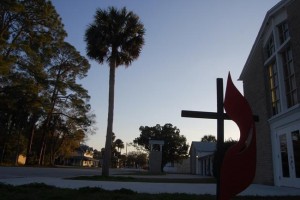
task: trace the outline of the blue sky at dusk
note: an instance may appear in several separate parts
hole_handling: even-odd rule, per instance
[[[140,134],[139,127],[170,123],[178,127],[190,145],[192,141],[198,141],[205,135],[209,134],[216,135],[216,120],[181,118],[181,110],[216,111],[216,78],[224,78],[224,89],[228,72],[230,71],[235,84],[242,92],[242,83],[237,81],[255,40],[257,34],[267,11],[280,0],[253,0],[249,1],[237,0],[150,0],[52,0],[53,4],[61,17],[68,35],[66,40],[85,56],[86,55],[84,37],[85,30],[93,20],[97,8],[105,9],[110,6],[121,8],[125,6],[139,16],[146,29],[145,42],[140,57],[127,68],[120,66],[116,72],[114,123],[114,130],[116,137],[121,139],[125,142],[131,142]],[[109,70],[107,64],[101,65],[94,61],[90,60],[91,68],[86,78],[80,81],[88,91],[91,98],[90,102],[97,121],[97,131],[95,135],[89,135],[86,144],[99,150],[105,145],[108,105],[108,79]],[[225,122],[225,138],[239,139],[239,132],[237,126],[231,122]]]

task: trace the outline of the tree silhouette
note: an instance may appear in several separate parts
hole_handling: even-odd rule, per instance
[[[201,142],[217,142],[216,137],[212,135],[206,135],[202,137]]]
[[[188,150],[189,146],[186,142],[186,140],[185,136],[181,135],[180,136],[180,131],[177,127],[172,125],[173,124],[166,124],[162,126],[158,124],[155,126],[151,127],[145,126],[141,126],[139,130],[141,132],[139,137],[134,139],[134,144],[137,144],[142,146],[148,151],[150,151],[149,139],[160,140],[164,140],[164,144],[162,150],[162,169],[169,162],[179,162],[188,154]]]
[[[124,142],[120,139],[116,139],[115,143],[114,141],[115,146],[118,150],[119,154],[120,152],[120,150],[124,148]]]

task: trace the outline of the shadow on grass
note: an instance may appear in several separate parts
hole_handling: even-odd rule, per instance
[[[156,177],[154,178],[150,176],[146,178],[135,176],[134,177],[130,176],[123,176],[125,175],[119,176],[114,176],[116,175],[112,176],[82,176],[70,178],[68,178],[66,179],[73,180],[81,180],[100,181],[107,181],[126,182],[141,182],[160,183],[210,183],[216,183],[216,180],[213,178],[191,178],[193,179],[185,178],[167,178],[163,177],[159,178]]]
[[[73,199],[71,200],[93,199],[114,200],[112,199],[124,200],[128,199],[135,200],[194,200],[214,200],[216,196],[212,195],[200,195],[178,194],[151,194],[137,193],[131,190],[125,189],[116,190],[112,191],[108,191],[100,188],[88,188],[88,187],[77,189],[67,189],[57,188],[53,186],[48,186],[44,184],[31,184],[19,186],[14,186],[2,184],[0,182],[0,194],[1,200],[12,200],[10,199],[19,200],[23,199],[38,200],[42,199],[45,200],[55,199],[66,200]],[[299,199],[299,197],[262,197],[255,196],[251,197],[240,197],[232,198],[235,200],[294,200]]]

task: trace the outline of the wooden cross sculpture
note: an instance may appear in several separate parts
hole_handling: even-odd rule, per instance
[[[250,107],[247,101],[240,93],[234,85],[229,74],[228,76],[224,103],[223,100],[223,78],[217,78],[217,113],[212,112],[188,111],[183,110],[181,114],[182,117],[217,119],[217,155],[222,155],[222,148],[224,141],[224,120],[233,120],[238,126],[240,130],[240,139],[237,144],[230,147],[227,151],[224,156],[219,158],[218,163],[221,165],[217,175],[217,185],[216,192],[217,200],[228,200],[248,187],[252,182],[255,174],[256,162],[256,134],[254,121],[258,121],[258,117],[253,115]],[[227,113],[224,113],[224,108]]]

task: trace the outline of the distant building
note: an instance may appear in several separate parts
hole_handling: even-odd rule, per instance
[[[190,158],[186,158],[184,159],[183,159],[179,162],[171,163],[167,163],[163,170],[163,171],[167,173],[180,174],[190,174]]]
[[[216,143],[214,142],[192,142],[189,154],[190,156],[190,172],[193,174],[201,175],[206,176],[213,176],[213,163],[214,153],[216,150]]]
[[[99,160],[93,158],[93,149],[89,148],[88,146],[82,145],[81,146],[71,153],[71,155],[62,159],[61,157],[58,161],[59,164],[61,164],[69,166],[73,166],[90,167],[98,167],[99,165]]]
[[[254,114],[259,116],[259,122],[256,123],[257,137],[257,166],[255,182],[265,184],[273,184],[279,186],[287,186],[300,188],[300,103],[299,105],[300,96],[300,1],[294,0],[282,0],[267,12],[245,65],[240,76],[240,80],[242,80],[244,85],[244,95],[250,104]]]

